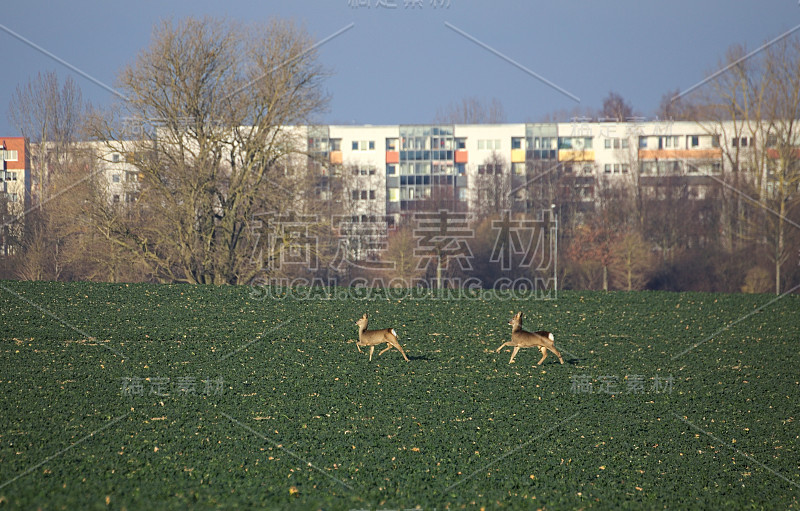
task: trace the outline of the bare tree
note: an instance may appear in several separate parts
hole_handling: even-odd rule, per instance
[[[418,242],[417,241],[411,225],[405,225],[400,228],[389,233],[387,248],[381,257],[382,262],[393,264],[393,269],[386,271],[389,278],[389,282],[393,285],[399,281],[403,283],[403,287],[412,287],[417,280],[424,275],[425,271],[419,268],[420,257],[413,254]]]
[[[652,270],[652,255],[649,244],[638,231],[629,228],[621,232],[611,247],[613,262],[611,267],[613,280],[617,282],[620,289],[624,289],[628,291],[645,289],[649,274]]]
[[[661,99],[656,114],[658,118],[666,120],[683,121],[701,121],[702,113],[701,105],[697,104],[695,100],[695,95],[682,95],[679,89],[674,89],[666,92]]]
[[[768,247],[767,253],[773,264],[776,295],[782,288],[782,268],[796,248],[789,242],[788,234],[793,234],[798,221],[800,170],[797,139],[800,135],[800,126],[797,121],[800,110],[800,78],[796,71],[800,63],[800,39],[794,37],[779,40],[751,59],[743,59],[745,49],[736,45],[729,50],[725,62],[727,71],[713,80],[707,96],[707,112],[713,115],[712,130],[722,139],[721,148],[730,173],[726,178],[726,217],[732,226],[731,236]]]
[[[497,152],[493,152],[483,163],[479,164],[472,186],[473,192],[473,203],[470,209],[478,216],[486,216],[499,213],[506,210],[510,210],[511,206],[510,194],[511,190],[511,181],[510,168],[505,158]]]
[[[494,98],[487,102],[476,97],[463,98],[461,101],[451,103],[438,111],[435,117],[434,122],[438,124],[495,124],[505,122],[506,116],[502,104],[498,99]]]
[[[309,35],[286,20],[275,20],[266,25],[243,26],[213,18],[189,19],[175,23],[165,22],[156,28],[150,46],[119,74],[120,88],[128,99],[119,110],[103,118],[96,128],[98,138],[108,141],[109,149],[121,151],[140,175],[140,193],[133,212],[110,232],[116,242],[137,255],[159,280],[198,283],[240,283],[250,281],[261,269],[250,260],[255,237],[253,218],[258,213],[295,211],[302,200],[305,160],[296,156],[306,133],[291,126],[312,124],[313,118],[328,102],[320,86],[325,73],[318,63],[316,47]],[[118,130],[121,117],[149,124],[152,136],[131,140]]]
[[[619,122],[623,122],[634,116],[633,108],[624,99],[621,95],[613,91],[612,91],[603,99],[602,109],[600,113],[601,117],[608,119],[613,119]]]
[[[33,183],[32,187],[34,202],[46,200],[49,195],[47,187],[50,174],[68,158],[67,154],[79,136],[85,119],[86,109],[79,86],[68,76],[61,85],[55,72],[38,73],[35,78],[22,85],[18,85],[13,94],[9,106],[9,118],[12,123],[28,141],[30,145]]]
[[[9,106],[9,118],[27,140],[31,164],[33,209],[17,221],[20,234],[17,276],[30,280],[51,279],[76,279],[85,277],[80,268],[84,239],[81,234],[85,217],[80,209],[90,187],[92,159],[80,150],[77,140],[83,133],[87,107],[83,102],[81,90],[69,76],[61,84],[55,72],[48,72],[37,76],[23,85],[17,86]]]
[[[798,248],[787,242],[791,234],[796,238],[800,217],[800,153],[798,143],[800,136],[800,76],[798,72],[800,66],[800,38],[783,39],[765,50],[764,79],[768,84],[765,107],[768,124],[761,126],[761,135],[767,159],[766,180],[763,196],[764,211],[771,214],[766,214],[767,238],[775,271],[775,293],[779,295],[782,285],[781,275],[783,266]]]

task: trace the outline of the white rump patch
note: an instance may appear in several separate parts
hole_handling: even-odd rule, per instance
[[[548,336],[551,341],[554,341],[554,335],[552,333],[548,333]]]
[[[395,329],[392,328],[390,331],[391,331],[392,335],[394,335],[396,338],[397,336]]]

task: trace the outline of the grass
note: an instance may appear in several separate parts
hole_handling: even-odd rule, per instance
[[[300,300],[296,294],[265,296],[243,287],[129,285],[1,282],[0,297],[0,507],[31,508],[253,507],[346,509],[577,508],[799,508],[800,487],[800,439],[795,417],[800,406],[800,298],[796,296],[640,293],[563,292],[553,301],[472,295],[449,301],[422,294]],[[526,328],[552,330],[566,363],[561,366],[553,355],[538,367],[539,351],[522,349],[510,366],[510,349],[494,353],[510,337],[509,317],[523,310]],[[356,320],[366,311],[372,328],[395,327],[410,363],[393,350],[370,361],[355,348]]]

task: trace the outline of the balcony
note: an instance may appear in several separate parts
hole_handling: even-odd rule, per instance
[[[683,160],[692,159],[705,160],[720,159],[722,156],[722,148],[714,148],[712,149],[663,149],[653,150],[639,149],[639,160]]]
[[[521,163],[525,162],[526,155],[526,151],[523,149],[511,149],[511,163]]]
[[[558,160],[561,162],[593,162],[595,159],[595,154],[593,150],[575,150],[563,149],[558,151]]]

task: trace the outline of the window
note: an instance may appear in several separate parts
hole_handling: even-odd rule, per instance
[[[511,148],[514,149],[521,149],[522,147],[522,143],[523,139],[520,137],[512,137],[511,142]]]
[[[352,190],[351,193],[351,199],[354,201],[359,200],[359,192],[356,190]]]
[[[498,163],[490,163],[486,164],[480,164],[478,167],[478,173],[482,175],[484,174],[489,175],[502,175],[502,165]]]
[[[619,149],[620,147],[620,139],[618,138],[614,138],[613,140],[613,144],[615,149]]]
[[[628,173],[630,168],[629,164],[621,164],[621,167],[622,173]]]
[[[587,150],[592,149],[592,137],[558,137],[558,149],[569,150]]]
[[[115,203],[119,203],[120,201],[120,195],[118,194],[114,194],[113,197],[113,202]]]
[[[118,183],[121,181],[120,174],[113,174],[112,177],[112,182],[114,183]]]
[[[720,146],[719,137],[718,135],[714,135],[713,137],[712,135],[712,147],[717,148],[721,147]]]
[[[478,150],[501,150],[501,139],[479,139],[477,142],[478,146]]]
[[[331,139],[330,142],[330,147],[331,151],[340,151],[341,149],[341,139]]]
[[[120,161],[120,156],[118,153],[114,153],[112,156],[112,162],[117,163]]]
[[[604,142],[604,146],[606,149],[610,149],[612,144],[612,143],[611,139],[607,138]]]
[[[18,159],[18,151],[14,150],[0,150],[0,160],[11,161],[17,161]]]
[[[366,190],[362,190],[360,193],[360,196],[361,200],[367,200],[367,192]]]
[[[625,149],[629,148],[629,141],[627,138],[623,138],[622,140],[621,138],[621,146],[624,150]]]
[[[679,136],[666,136],[659,138],[659,149],[668,148],[679,148]]]
[[[648,147],[647,138],[648,137],[640,136],[639,139],[639,148],[641,149],[645,149]]]
[[[618,164],[614,164],[613,167],[613,172],[615,173],[619,173],[620,171],[620,165]]]
[[[604,173],[611,173],[612,167],[612,165],[610,164],[605,164],[604,167]]]
[[[387,164],[386,167],[386,174],[389,175],[395,175],[397,172],[397,166],[394,164]]]
[[[690,146],[694,148],[699,146],[699,136],[695,136],[697,135],[693,136],[690,136]]]
[[[376,191],[374,190],[369,190],[369,199],[371,200],[375,200],[376,196]]]
[[[526,171],[526,164],[523,162],[519,162],[515,163],[512,163],[512,171],[514,175],[525,175]]]
[[[351,147],[353,151],[358,151],[375,150],[375,144],[374,140],[366,141],[365,139],[360,141],[352,141]]]
[[[466,148],[466,138],[456,138],[455,141],[455,145],[457,150],[462,150]]]
[[[399,201],[399,189],[397,188],[389,188],[388,192],[388,198],[390,202],[395,202]]]
[[[387,138],[386,141],[386,150],[389,151],[396,151],[397,149],[398,143],[398,139],[396,138]]]

